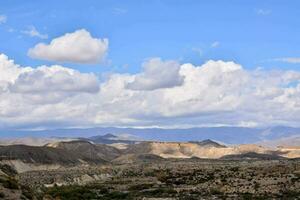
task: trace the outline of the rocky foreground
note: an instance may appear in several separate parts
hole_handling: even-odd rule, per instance
[[[60,199],[64,200],[77,199],[102,199],[106,200],[115,199],[192,199],[292,199],[300,199],[300,160],[295,159],[291,160],[256,160],[240,161],[227,160],[229,161],[194,159],[173,159],[161,161],[154,161],[149,158],[145,158],[144,160],[133,164],[124,164],[116,165],[108,164],[99,166],[87,167],[76,167],[64,169],[33,171],[13,175],[14,178],[8,178],[0,183],[0,194],[3,199],[39,199],[56,200]]]

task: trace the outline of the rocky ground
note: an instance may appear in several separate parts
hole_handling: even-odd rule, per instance
[[[17,176],[19,184],[31,188],[35,197],[39,199],[64,199],[68,200],[73,199],[161,199],[271,199],[300,199],[300,160],[219,160],[187,159],[170,159],[165,161],[140,162],[129,164],[105,164],[100,166],[88,167],[76,167],[72,168],[42,171],[35,171],[22,173]]]

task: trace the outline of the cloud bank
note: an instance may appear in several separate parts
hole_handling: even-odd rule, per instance
[[[61,62],[78,63],[96,63],[101,61],[105,56],[107,52],[108,48],[108,39],[103,39],[93,38],[89,32],[84,29],[80,29],[72,33],[68,33],[60,37],[54,39],[48,44],[43,43],[39,43],[28,51],[28,55],[33,58],[38,59],[44,60]]]
[[[143,64],[143,72],[136,74],[113,74],[101,82],[94,73],[84,73],[58,65],[50,66],[41,66],[36,68],[19,66],[2,54],[0,58],[0,127],[30,127],[107,126],[137,126],[184,127],[215,125],[252,126],[285,125],[299,126],[300,116],[300,73],[296,71],[280,71],[246,70],[240,65],[234,62],[216,61],[210,60],[199,66],[188,63],[181,64],[175,61],[165,61],[158,58],[150,59]]]

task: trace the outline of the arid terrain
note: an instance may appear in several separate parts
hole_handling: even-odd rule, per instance
[[[273,149],[258,145],[252,144],[229,146],[210,140],[194,142],[163,142],[115,140],[113,135],[106,135],[96,139],[103,143],[96,143],[82,138],[71,141],[56,141],[40,146],[30,146],[22,144],[16,144],[0,146],[1,166],[1,181],[0,194],[2,199],[42,199],[47,200],[107,199],[300,199],[300,169],[299,148],[295,146],[283,146]]]
[[[223,160],[181,159],[158,161],[151,157],[141,157],[133,164],[110,164],[98,166],[75,167],[66,169],[31,171],[26,172],[15,175],[15,178],[7,178],[9,184],[2,180],[1,194],[4,199],[96,199],[296,199],[300,197],[300,160],[249,160],[245,161]]]

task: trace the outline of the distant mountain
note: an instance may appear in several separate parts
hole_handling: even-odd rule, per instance
[[[278,147],[279,146],[287,147],[292,146],[300,146],[300,134],[299,136],[295,136],[285,137],[277,139],[264,140],[259,142],[258,144],[269,147],[274,148]]]
[[[300,136],[300,128],[289,127],[283,126],[276,126],[278,127],[273,127],[264,129],[260,134],[261,136],[262,134],[262,138],[266,140],[271,140],[288,137],[295,136]]]
[[[133,144],[137,141],[132,140],[124,139],[112,134],[104,134],[106,135],[91,136],[93,137],[86,138],[86,139],[95,143],[104,144],[109,144],[120,143],[129,144]]]
[[[27,131],[5,130],[0,131],[1,137],[26,137],[30,136],[41,137],[57,137],[80,138],[88,138],[97,143],[108,143],[111,139],[116,140],[122,140],[122,142],[127,141],[128,143],[132,143],[132,139],[118,138],[112,138],[100,137],[109,133],[118,137],[125,134],[140,138],[140,140],[155,141],[171,141],[175,142],[198,141],[209,139],[216,141],[220,141],[226,144],[239,144],[256,143],[265,140],[272,140],[294,136],[300,136],[300,128],[277,126],[279,127],[263,128],[231,127],[202,127],[198,128],[176,129],[146,128],[127,128],[105,127],[78,129],[61,129],[37,131]]]

